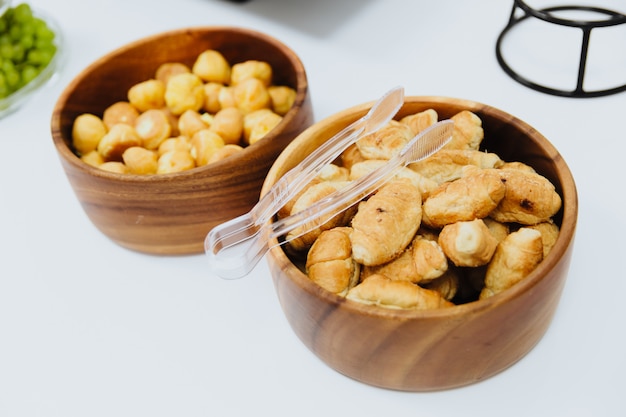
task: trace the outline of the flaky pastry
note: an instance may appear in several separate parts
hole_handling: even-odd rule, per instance
[[[382,275],[372,275],[350,290],[348,292],[346,298],[351,300],[373,305],[389,308],[395,308],[421,310],[435,309],[453,306],[453,304],[442,297],[440,293],[436,291],[426,289],[406,281],[394,281]]]
[[[398,154],[407,143],[413,138],[414,134],[409,126],[392,119],[388,124],[377,131],[361,138],[357,140],[356,144],[362,156],[367,159],[389,159]]]
[[[472,171],[467,175],[455,181],[444,183],[430,195],[423,205],[423,222],[430,227],[441,228],[448,224],[460,221],[468,221],[485,217],[495,209],[504,196],[505,188],[496,169],[478,169]]]
[[[527,225],[532,225],[547,221],[555,215],[561,207],[562,201],[553,184],[547,179],[539,174],[520,170],[502,169],[498,171],[505,186],[505,192],[504,196],[495,209],[490,213],[490,217],[501,222],[515,222]]]
[[[497,240],[492,234],[481,218],[470,221],[463,221],[457,222],[444,226],[439,235],[439,243],[447,257],[457,266],[462,267],[475,267],[487,264],[491,259],[498,244]]]
[[[536,230],[528,228],[520,228],[520,229],[508,235],[506,239],[500,242],[486,271],[484,287],[480,294],[480,299],[487,298],[508,289],[528,275],[540,263],[543,258],[543,246],[540,232]]]
[[[364,265],[378,265],[388,262],[397,256],[409,245],[420,225],[422,215],[420,191],[407,179],[398,179],[385,184],[377,193],[358,206],[358,210],[352,221],[353,232],[351,236],[354,258]]]
[[[306,270],[310,279],[315,282],[323,288],[334,293],[341,295],[345,295],[349,289],[353,287],[357,284],[359,279],[360,265],[353,260],[352,256],[351,243],[349,237],[351,230],[349,227],[338,227],[322,232],[319,236],[308,252],[306,263]]]

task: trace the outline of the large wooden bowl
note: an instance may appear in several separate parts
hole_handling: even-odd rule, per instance
[[[204,252],[203,241],[208,231],[216,225],[246,212],[257,202],[264,178],[276,158],[289,142],[314,121],[306,73],[302,63],[296,54],[280,41],[261,33],[240,28],[220,27],[197,27],[158,34],[131,43],[99,59],[84,70],[68,85],[56,103],[51,122],[52,137],[65,172],[85,212],[98,229],[118,244],[137,251],[155,254],[187,254]],[[149,176],[115,174],[91,167],[77,157],[70,146],[73,120],[82,113],[91,113],[101,116],[106,107],[119,100],[127,100],[128,87],[153,77],[158,66],[165,62],[182,62],[191,66],[198,55],[206,49],[218,49],[231,64],[251,59],[264,60],[272,66],[275,85],[288,85],[297,90],[296,102],[279,125],[262,140],[246,148],[243,152],[222,161],[181,173]]]
[[[464,109],[473,111],[482,119],[485,132],[484,148],[499,154],[502,159],[526,162],[554,183],[563,200],[563,206],[556,219],[562,230],[552,251],[528,277],[508,290],[490,298],[439,310],[423,311],[392,310],[351,301],[324,290],[310,280],[292,261],[280,246],[273,248],[267,257],[279,301],[293,330],[305,345],[327,365],[345,375],[371,385],[397,390],[416,391],[441,390],[475,383],[500,372],[517,362],[535,346],[547,330],[559,301],[569,267],[577,219],[577,191],[570,171],[559,153],[547,139],[526,123],[496,108],[470,101],[436,97],[408,97],[398,116],[410,114],[430,108],[436,109],[443,120]],[[262,190],[262,195],[289,169],[336,132],[363,115],[371,107],[370,103],[346,110],[313,125],[292,142],[279,157],[269,173]]]

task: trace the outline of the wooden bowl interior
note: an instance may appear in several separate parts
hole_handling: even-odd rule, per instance
[[[257,202],[264,178],[275,159],[289,142],[313,122],[313,117],[306,73],[300,60],[288,47],[267,35],[244,29],[224,27],[182,29],[156,35],[129,44],[97,60],[77,76],[66,88],[56,103],[51,122],[52,137],[68,178],[85,211],[95,225],[106,235],[121,245],[142,252],[160,254],[185,254],[202,252],[204,235],[214,226],[246,212]],[[287,85],[295,89],[297,94],[294,105],[279,125],[268,134],[267,139],[247,147],[239,154],[213,164],[174,174],[144,176],[115,174],[92,167],[82,162],[71,149],[71,131],[74,118],[83,113],[92,113],[101,116],[105,108],[117,101],[127,100],[127,91],[132,85],[153,77],[158,66],[165,62],[181,62],[191,66],[198,55],[206,49],[218,49],[232,65],[250,59],[266,60],[273,68],[273,84]]]
[[[470,101],[437,97],[408,97],[397,118],[430,108],[436,109],[441,119],[446,119],[463,109],[472,110],[482,119],[485,132],[484,149],[498,153],[503,159],[526,162],[552,181],[563,198],[563,207],[556,219],[561,228],[561,233],[551,253],[529,276],[512,288],[491,298],[440,310],[426,311],[391,310],[350,301],[324,290],[309,280],[298,265],[298,260],[289,258],[280,246],[273,248],[267,258],[282,308],[293,330],[308,348],[332,368],[350,377],[371,385],[406,391],[428,391],[452,388],[476,382],[502,371],[523,357],[538,341],[547,329],[558,303],[569,265],[577,217],[577,196],[574,182],[567,166],[555,148],[541,135],[525,123],[495,108]],[[323,142],[348,124],[365,114],[372,104],[368,103],[342,112],[316,124],[304,132],[285,149],[270,171],[263,188],[262,195],[290,168]]]

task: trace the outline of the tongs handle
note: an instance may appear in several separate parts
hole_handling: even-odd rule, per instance
[[[353,181],[346,187],[333,193],[304,210],[272,223],[268,222],[249,230],[250,234],[227,246],[224,246],[214,251],[206,251],[215,274],[227,279],[239,278],[249,273],[268,250],[275,246],[283,244],[310,231],[310,227],[315,227],[315,221],[325,216],[333,217],[340,213],[377,189],[390,179],[397,168],[422,160],[435,153],[451,140],[454,123],[450,120],[444,120],[428,128],[413,138],[398,155],[382,166],[357,180]],[[270,244],[271,239],[293,232],[297,228],[299,233],[293,233],[288,237],[282,240],[277,240]],[[329,217],[324,217],[324,221],[328,221]]]
[[[259,226],[266,223],[288,202],[293,198],[327,165],[335,160],[346,149],[361,137],[377,131],[391,120],[401,107],[404,101],[404,91],[402,87],[395,87],[382,96],[372,107],[366,115],[351,124],[318,147],[301,162],[282,176],[248,213],[214,227],[205,238],[205,252],[212,258],[216,258],[210,254],[216,254],[228,247],[245,240],[257,230]]]
[[[322,169],[336,159],[351,145],[356,142],[358,138],[368,135],[380,129],[392,119],[403,104],[403,88],[395,87],[380,98],[364,116],[348,126],[313,151],[295,167],[291,169],[279,179],[271,189],[261,198],[258,210],[259,215],[256,224],[262,224],[269,220],[286,204],[294,197],[312,180],[317,176]]]

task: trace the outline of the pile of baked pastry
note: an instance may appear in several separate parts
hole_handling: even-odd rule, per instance
[[[562,201],[553,184],[525,163],[502,160],[497,154],[479,150],[484,134],[481,118],[469,111],[461,111],[451,118],[455,123],[452,140],[441,150],[425,160],[397,169],[392,179],[370,196],[337,215],[319,220],[313,229],[300,236],[301,230],[293,231],[284,248],[294,260],[300,259],[307,275],[324,289],[356,301],[392,308],[413,309],[433,309],[483,299],[508,289],[529,274],[547,255],[558,237],[559,229],[553,218],[561,207]],[[436,110],[429,109],[391,122],[377,132],[361,138],[343,153],[339,161],[324,168],[315,180],[279,212],[279,218],[304,209],[385,163],[419,132],[438,121]]]

